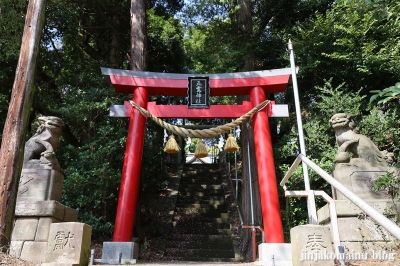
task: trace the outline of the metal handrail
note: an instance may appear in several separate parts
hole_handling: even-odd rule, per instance
[[[287,181],[302,160],[306,164],[312,169],[320,176],[352,202],[379,224],[389,232],[395,237],[400,240],[400,228],[392,221],[376,210],[355,194],[339,182],[317,165],[305,156],[303,154],[299,154],[295,161],[289,169],[287,173],[280,183],[280,184],[286,191],[286,187],[285,185]]]

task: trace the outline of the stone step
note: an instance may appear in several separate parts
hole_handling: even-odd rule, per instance
[[[173,228],[196,228],[196,230],[203,231],[213,230],[218,229],[230,229],[230,224],[225,222],[217,223],[209,222],[205,222],[197,220],[189,220],[185,221],[173,221],[172,224]]]
[[[197,204],[204,205],[222,205],[226,204],[224,199],[215,200],[209,199],[211,200],[196,200],[192,198],[188,198],[182,198],[177,201],[176,206],[189,205]]]
[[[222,211],[220,212],[226,212],[227,207],[224,201],[220,204],[212,204],[211,202],[209,203],[204,204],[194,203],[193,204],[187,203],[178,203],[177,202],[176,207],[182,208],[193,209],[212,209],[216,210],[217,209]]]
[[[201,218],[201,222],[208,223],[229,223],[229,217],[226,216],[222,217],[206,217],[202,216],[204,217],[195,217],[195,219],[200,220]],[[193,220],[193,217],[179,216],[177,215],[173,217],[172,221],[174,222],[178,222],[182,221],[184,222]]]
[[[170,231],[173,234],[193,234],[212,235],[225,235],[230,236],[231,234],[231,230],[229,229],[222,229],[210,228],[192,227],[186,228],[176,227],[172,227]]]
[[[219,171],[219,169],[218,165],[211,165],[211,164],[204,166],[205,165],[201,165],[187,164],[189,165],[185,165],[185,167],[183,169],[187,171],[207,171],[205,172],[212,171]]]
[[[211,170],[209,165],[196,165],[189,167],[184,167],[182,174],[175,211],[167,240],[166,249],[164,254],[164,258],[178,261],[214,261],[229,262],[236,261],[233,245],[232,237],[232,233],[230,229],[229,216],[227,212],[227,206],[225,202],[224,191],[218,167],[214,166]]]
[[[183,219],[181,218],[188,219],[219,219],[217,218],[225,219],[229,219],[229,217],[228,213],[224,212],[218,213],[219,212],[212,213],[214,212],[208,213],[187,213],[189,214],[183,213],[179,213],[175,212],[173,219]]]
[[[217,191],[213,191],[207,190],[209,191],[190,192],[192,191],[179,191],[178,195],[178,199],[180,197],[194,197],[211,197],[216,196],[223,197],[224,193],[223,194],[223,190]]]
[[[179,190],[184,189],[189,189],[192,191],[198,191],[210,189],[213,190],[219,190],[223,189],[222,185],[220,184],[189,184],[181,183],[180,186]]]
[[[232,249],[232,241],[221,242],[205,241],[200,242],[198,241],[169,241],[167,245],[167,248],[171,248],[190,249],[217,249],[221,250],[228,249]]]
[[[198,175],[202,175],[207,174],[208,176],[212,175],[216,175],[215,176],[219,173],[219,169],[184,169],[182,172],[182,177],[193,176]]]
[[[171,233],[168,238],[168,241],[179,241],[184,242],[182,241],[187,241],[192,242],[190,241],[197,242],[227,242],[232,241],[230,235],[213,235],[189,234],[179,234]]]
[[[209,207],[192,207],[188,206],[182,207],[177,207],[175,208],[175,212],[181,215],[184,214],[216,214],[225,213],[227,212],[226,208],[227,207],[222,205],[215,207],[212,205],[207,206]]]
[[[224,202],[225,200],[224,196],[223,195],[217,196],[196,196],[197,195],[183,196],[182,195],[177,198],[177,203],[182,202],[189,201],[193,201],[194,203],[205,202]],[[196,202],[197,201],[199,202]]]
[[[221,180],[217,178],[203,177],[196,177],[194,178],[190,178],[184,179],[183,177],[180,181],[180,185],[188,185],[193,184],[191,185],[204,184],[217,184],[217,185],[222,183],[222,180]]]
[[[195,258],[209,258],[207,259],[216,258],[234,258],[235,256],[233,250],[221,249],[187,249],[173,248],[169,248],[167,247],[165,251],[165,255],[168,256],[176,257],[181,258],[186,258],[190,259]]]
[[[179,193],[178,196],[185,197],[193,195],[204,196],[202,197],[217,196],[224,196],[224,191],[221,187],[221,189],[217,189],[207,188],[205,189],[200,187],[198,188],[183,188],[179,189]]]

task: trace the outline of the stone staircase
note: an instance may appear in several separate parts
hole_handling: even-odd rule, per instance
[[[218,165],[193,164],[184,166],[180,183],[180,187],[171,228],[169,231],[164,257],[169,260],[190,261],[214,261],[228,262],[235,261],[235,255],[227,208],[224,196],[224,190],[222,186],[222,179],[219,173]]]

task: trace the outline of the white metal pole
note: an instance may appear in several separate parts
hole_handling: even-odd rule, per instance
[[[299,138],[300,153],[306,155],[305,145],[304,138],[302,121],[299,97],[298,87],[297,83],[296,70],[294,56],[293,48],[291,40],[289,40],[288,48],[290,52],[290,59],[292,74],[292,80],[294,95],[297,123]],[[308,170],[307,165],[303,162],[302,164],[305,187],[305,189],[308,193],[307,201],[308,209],[309,222],[312,224],[317,224],[317,216],[316,211],[314,194],[310,190],[310,184]]]
[[[254,214],[253,205],[252,184],[251,167],[250,154],[249,143],[247,144],[248,156],[248,163],[249,179],[250,197],[251,213],[251,217],[252,221],[251,225],[254,225]]]
[[[235,175],[236,189],[236,193],[235,195],[237,196],[235,197],[237,201],[238,197],[238,178],[237,163],[237,155],[236,150],[234,155],[235,157]]]

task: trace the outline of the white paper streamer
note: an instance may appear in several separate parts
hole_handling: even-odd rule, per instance
[[[221,134],[220,136],[218,144],[218,147],[221,152],[224,146],[224,139]]]
[[[168,135],[167,131],[166,130],[165,128],[164,131],[164,143],[163,144],[165,145],[167,141]]]

